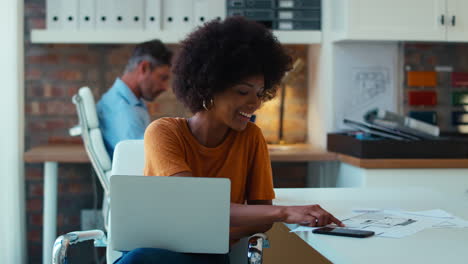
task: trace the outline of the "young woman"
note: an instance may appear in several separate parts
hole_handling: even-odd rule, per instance
[[[268,29],[261,25],[240,17],[232,17],[222,21],[211,21],[192,33],[181,43],[179,52],[173,64],[173,89],[177,97],[194,115],[190,118],[164,118],[154,121],[145,131],[145,175],[155,176],[220,177],[231,179],[231,226],[230,238],[232,243],[243,237],[259,232],[266,232],[274,222],[298,223],[311,226],[321,226],[333,223],[341,226],[341,222],[318,205],[300,206],[272,206],[274,195],[271,167],[267,145],[259,127],[248,121],[262,103],[274,97],[278,85],[286,71],[290,69],[291,60],[281,45]],[[201,263],[227,263],[227,256],[195,254],[199,258],[205,258]],[[160,254],[157,249],[140,250],[139,255],[149,259],[154,255]],[[194,254],[184,254],[171,252],[168,258],[185,257],[195,257]],[[185,263],[198,263],[194,259],[185,259]]]

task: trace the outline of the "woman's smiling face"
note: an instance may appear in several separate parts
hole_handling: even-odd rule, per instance
[[[263,75],[257,75],[245,79],[234,85],[226,89],[225,91],[214,96],[213,104],[209,110],[217,120],[223,123],[227,126],[237,131],[241,131],[245,129],[252,115],[260,106],[262,102],[262,94],[264,90],[264,79]]]

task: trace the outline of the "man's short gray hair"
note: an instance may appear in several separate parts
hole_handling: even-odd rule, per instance
[[[144,55],[142,56],[135,56],[130,58],[124,70],[124,74],[134,71],[137,67],[142,61],[148,61],[150,64],[150,69],[153,70],[154,70],[154,68],[165,64],[161,63],[160,63],[155,59],[153,58],[149,55]]]
[[[153,40],[147,41],[136,45],[133,51],[132,55],[127,64],[125,68],[124,73],[132,72],[142,61],[146,61],[150,62],[151,71],[156,67],[164,65],[171,65],[172,52],[159,40],[155,39]]]

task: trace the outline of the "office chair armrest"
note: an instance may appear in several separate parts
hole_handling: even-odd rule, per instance
[[[76,125],[70,128],[69,129],[69,135],[72,136],[80,136],[82,133],[82,129],[80,125]]]
[[[59,236],[55,241],[53,249],[52,260],[52,264],[66,264],[67,252],[69,246],[75,244],[85,241],[94,240],[94,245],[97,247],[107,247],[107,241],[106,236],[103,231],[99,230],[90,230],[88,231],[81,231],[71,232],[64,235]]]
[[[263,261],[263,249],[264,245],[268,245],[268,238],[266,234],[262,233],[258,233],[249,237],[248,242],[248,253],[247,251],[248,258],[248,264],[261,264]]]

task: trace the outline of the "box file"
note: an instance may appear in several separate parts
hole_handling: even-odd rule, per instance
[[[274,8],[275,6],[275,1],[273,0],[227,0],[227,8],[256,8],[261,9],[270,8]]]
[[[181,0],[162,0],[162,9],[164,18],[162,25],[162,29],[166,31],[188,31],[192,30],[193,26],[193,1]]]
[[[296,20],[279,20],[274,23],[273,26],[274,29],[283,30],[320,30],[321,28],[321,22],[319,21]]]
[[[460,91],[456,92],[453,92],[452,95],[452,105],[455,106],[468,105],[468,92],[465,92]]]
[[[435,87],[437,84],[437,76],[435,71],[408,71],[407,74],[407,86],[412,87]]]
[[[63,18],[60,11],[60,0],[47,0],[46,5],[46,25],[47,29],[60,29]]]
[[[236,15],[245,17],[249,19],[256,20],[273,20],[275,19],[275,15],[273,10],[271,8],[270,10],[266,9],[231,9],[227,12],[229,16],[236,16]]]
[[[411,106],[433,106],[437,104],[437,95],[436,91],[409,91],[408,94],[408,104]]]
[[[277,11],[277,17],[278,19],[289,20],[295,19],[302,20],[320,20],[320,10],[295,10],[281,9]]]
[[[455,111],[453,112],[452,113],[452,125],[457,126],[455,125],[468,124],[468,112],[459,111]]]
[[[96,29],[101,30],[117,30],[117,22],[115,6],[114,0],[96,0]]]
[[[143,19],[144,21],[143,12],[143,6],[144,0],[114,0],[114,7],[116,19],[116,29],[121,30],[143,30]]]
[[[46,5],[46,25],[47,29],[59,30],[62,29],[69,29],[76,30],[78,27],[78,0],[60,1],[62,0],[47,0]]]
[[[145,14],[145,20],[144,27],[146,30],[150,30],[157,31],[161,30],[162,12],[162,5],[161,0],[145,0],[145,4],[144,8]]]
[[[468,86],[468,73],[464,72],[452,72],[451,74],[452,86],[455,87],[464,87]]]
[[[321,7],[321,0],[278,0],[277,8],[295,8],[299,9],[308,8],[316,8],[320,9]]]
[[[321,0],[238,0],[226,0],[227,15],[232,16],[239,15],[263,24],[268,28],[280,30],[321,30]]]
[[[223,20],[226,16],[226,2],[218,0],[193,0],[193,10],[194,12],[193,17],[195,26],[202,25],[206,22],[210,21],[214,19],[218,19]]]
[[[78,29],[81,30],[87,31],[88,30],[94,30],[96,27],[96,0],[79,0],[78,24]]]
[[[408,114],[409,117],[425,122],[435,125],[437,125],[437,112],[433,111],[410,111]]]

